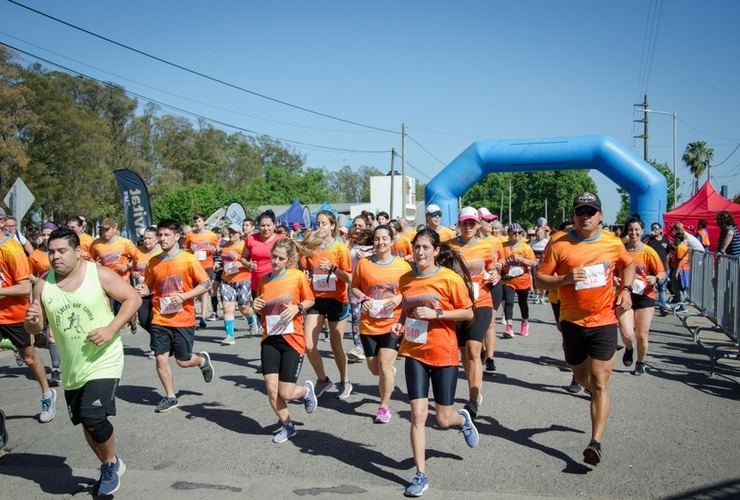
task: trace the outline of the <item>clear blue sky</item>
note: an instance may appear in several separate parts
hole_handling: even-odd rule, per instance
[[[648,93],[651,109],[677,113],[677,168],[685,200],[690,196],[691,177],[680,158],[687,143],[701,140],[714,150],[713,185],[728,184],[730,196],[740,193],[740,150],[734,152],[740,143],[740,37],[737,33],[740,5],[736,0],[700,1],[621,0],[448,2],[396,1],[253,2],[131,1],[124,2],[17,0],[23,4],[123,44],[240,87],[328,115],[396,132],[391,133],[355,126],[288,107],[190,74],[94,37],[8,2],[0,0],[0,41],[98,79],[116,82],[133,92],[212,119],[282,139],[327,147],[294,146],[308,156],[308,166],[323,166],[333,171],[344,166],[372,165],[386,172],[390,166],[390,153],[363,152],[401,150],[400,125],[405,122],[414,141],[407,141],[408,173],[426,183],[476,139],[537,138],[608,133],[642,157],[643,143],[632,136],[643,133],[634,106]],[[671,116],[650,115],[650,158],[673,166],[673,132]],[[606,221],[611,222],[619,209],[617,186],[596,171],[591,171],[605,206]],[[214,123],[230,133],[236,129]],[[166,107],[163,112],[181,114]]]

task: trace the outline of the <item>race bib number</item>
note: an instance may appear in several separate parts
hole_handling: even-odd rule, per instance
[[[474,300],[478,300],[480,291],[480,284],[477,282],[473,282],[473,292]]]
[[[511,277],[515,277],[522,276],[525,272],[523,267],[519,266],[511,266],[507,274]]]
[[[385,310],[384,306],[387,302],[387,300],[372,300],[372,308],[369,313],[371,318],[393,318],[393,309]]]
[[[287,321],[282,319],[280,315],[267,315],[266,320],[267,332],[268,336],[289,334],[294,333],[294,327],[292,319]]]
[[[580,290],[601,287],[607,285],[605,265],[601,264],[596,264],[594,265],[583,267],[586,272],[586,277],[585,281],[580,281],[575,284],[575,289]]]
[[[632,293],[639,295],[643,295],[645,291],[646,285],[646,283],[640,280],[636,279],[635,279],[632,285],[633,289]]]
[[[235,262],[228,262],[230,263],[225,263],[224,268],[224,272],[229,275],[237,274],[239,270],[238,264]]]
[[[424,345],[427,341],[428,329],[428,321],[415,319],[411,318],[407,318],[405,322],[405,331],[404,336],[407,341]]]
[[[323,275],[314,275],[313,280],[313,289],[316,291],[336,291],[336,279],[335,275],[331,274],[327,276]]]
[[[207,252],[204,250],[196,250],[194,253],[195,256],[198,261],[205,261],[207,257]]]
[[[160,310],[162,314],[174,314],[183,310],[183,304],[182,302],[178,304],[173,304],[171,297],[162,297],[159,299],[160,303]]]

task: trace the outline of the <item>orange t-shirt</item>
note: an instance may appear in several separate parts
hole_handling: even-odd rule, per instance
[[[249,280],[252,276],[252,272],[246,268],[241,263],[241,258],[245,243],[243,239],[234,244],[229,242],[222,248],[221,255],[223,264],[222,281],[232,283]]]
[[[301,268],[310,272],[312,277],[312,287],[316,298],[329,298],[334,299],[342,303],[348,302],[348,284],[337,278],[332,272],[331,276],[327,271],[319,269],[318,264],[325,258],[339,269],[351,274],[351,260],[348,248],[344,243],[335,240],[326,247],[315,249],[309,257],[302,256],[300,260]]]
[[[458,237],[455,231],[445,226],[440,225],[436,230],[439,235],[441,243],[442,242],[448,241]]]
[[[28,256],[28,260],[31,271],[32,274],[38,278],[44,278],[51,268],[51,266],[48,254],[39,248],[37,248]]]
[[[483,283],[486,278],[488,271],[494,264],[493,255],[493,251],[490,245],[487,241],[476,237],[466,244],[458,237],[448,242],[453,248],[461,253],[465,262],[466,267],[472,278],[476,307],[493,307],[492,297],[489,288]]]
[[[652,275],[656,275],[661,272],[665,271],[664,267],[656,251],[651,247],[642,243],[637,249],[627,249],[632,257],[635,264],[635,280],[641,281],[644,286],[644,291],[640,294],[653,298],[657,297],[652,285],[648,284],[646,280],[647,276]]]
[[[179,306],[171,306],[171,312],[167,312],[170,295],[187,293],[199,284],[209,280],[209,276],[193,254],[180,250],[170,258],[160,254],[151,258],[146,266],[145,275],[145,283],[152,293],[153,299],[153,315],[152,324],[168,327],[195,327],[195,315],[194,298],[189,299]]]
[[[264,300],[265,305],[260,314],[260,319],[264,329],[262,341],[269,337],[268,316],[279,316],[289,305],[296,305],[305,300],[314,300],[314,294],[307,278],[303,272],[293,268],[286,268],[281,274],[271,279],[269,274],[260,279],[258,287],[258,296]],[[306,352],[302,313],[297,313],[292,320],[293,333],[281,334],[289,345],[302,355]]]
[[[521,255],[524,259],[537,260],[533,250],[526,242],[522,241],[516,246],[512,246],[510,241],[503,246],[505,262],[502,271],[508,276],[512,276],[508,279],[504,279],[503,284],[518,290],[530,289],[532,278],[530,271],[530,267],[522,263],[518,263],[513,259],[513,255],[517,254]]]
[[[450,269],[442,267],[427,275],[417,275],[415,271],[411,271],[400,277],[399,289],[403,297],[402,309],[406,318],[413,318],[413,311],[418,307],[440,308],[444,311],[469,308],[473,305],[466,286],[462,278]],[[398,353],[432,366],[457,366],[459,361],[456,331],[456,322],[443,319],[426,320],[426,342],[422,343],[412,341],[407,338],[408,323],[404,328],[403,338]]]
[[[409,228],[406,232],[402,233],[402,236],[406,237],[410,242],[412,242],[417,233],[416,230]]]
[[[89,254],[91,246],[94,240],[92,236],[87,233],[82,232],[79,236],[80,246],[82,253],[81,257],[86,260],[92,261]]]
[[[199,234],[194,230],[186,234],[182,248],[194,254],[204,269],[214,268],[213,249],[219,248],[219,236],[212,231],[206,230]]]
[[[20,281],[30,279],[31,270],[23,247],[10,235],[0,242],[0,288],[5,288],[17,285]],[[10,325],[23,323],[30,300],[30,295],[12,296],[4,296],[0,290],[0,325]]]
[[[136,255],[133,260],[132,269],[137,272],[143,277],[145,277],[145,273],[148,263],[154,256],[159,255],[162,251],[158,244],[151,252],[147,252],[144,247],[137,247]]]
[[[401,257],[395,257],[388,263],[376,262],[374,257],[368,257],[359,260],[352,278],[352,288],[358,289],[371,299],[375,307],[399,294],[399,281],[400,277],[411,270],[411,266]],[[389,315],[381,311],[370,313],[361,309],[359,328],[360,333],[368,335],[375,335],[389,333],[392,325],[398,322],[401,312],[401,304]]]
[[[572,284],[559,287],[561,307],[560,312],[560,321],[568,321],[588,328],[616,324],[615,299],[613,284],[614,266],[623,267],[632,263],[632,257],[619,239],[603,231],[593,239],[582,240],[577,237],[573,230],[553,238],[545,251],[544,256],[538,270],[538,274],[565,276],[573,269],[580,266],[587,267],[590,283],[584,286],[579,284],[579,290]]]
[[[391,253],[395,256],[404,259],[409,255],[412,255],[413,251],[412,247],[411,242],[406,236],[400,235],[395,238],[393,243],[391,247]]]
[[[678,245],[672,255],[671,264],[674,270],[680,270],[684,271],[690,269],[690,262],[688,258],[682,262],[681,261],[688,253],[688,244],[684,241]],[[680,262],[680,269],[678,267]]]
[[[100,264],[111,269],[120,275],[124,280],[128,281],[130,274],[128,268],[125,272],[121,272],[116,268],[120,265],[128,265],[130,260],[134,259],[136,255],[136,248],[130,240],[119,235],[109,241],[99,238],[93,241],[90,247],[89,255],[91,260],[97,261]]]

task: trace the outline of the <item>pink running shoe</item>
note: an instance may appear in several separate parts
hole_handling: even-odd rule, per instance
[[[523,336],[528,336],[529,334],[529,323],[527,322],[522,322],[521,326],[520,335]]]
[[[507,324],[504,331],[503,336],[503,338],[513,338],[514,334],[513,335],[513,330],[512,326]]]
[[[385,407],[380,407],[377,412],[375,420],[376,423],[388,423],[391,419],[392,415],[389,409]]]

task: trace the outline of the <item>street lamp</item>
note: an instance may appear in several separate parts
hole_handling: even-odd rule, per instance
[[[677,203],[677,187],[676,164],[676,112],[668,112],[649,109],[644,109],[644,113],[654,113],[659,114],[668,115],[673,117],[673,161],[674,189],[674,209]]]

